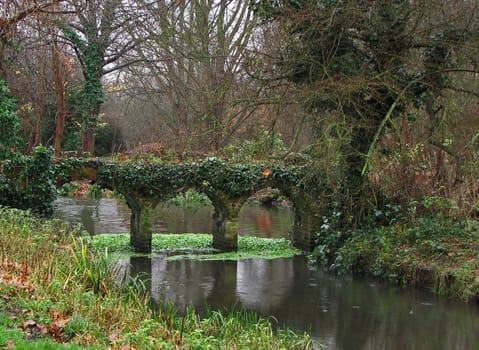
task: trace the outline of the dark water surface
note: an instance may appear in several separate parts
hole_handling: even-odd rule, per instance
[[[111,233],[122,233],[129,232],[130,222],[130,210],[127,205],[115,198],[102,198],[97,200],[86,197],[59,197],[55,202],[55,208],[54,216],[73,223],[81,223],[90,234]],[[293,224],[293,213],[290,207],[282,207],[267,209],[257,205],[245,205],[239,215],[239,233],[245,235],[254,235],[263,237],[288,238]],[[214,210],[212,206],[183,209],[168,203],[162,203],[156,209],[156,216],[152,232],[161,233],[210,233],[213,225],[212,216]]]
[[[412,349],[464,350],[479,349],[479,306],[440,298],[430,293],[406,288],[400,288],[372,281],[358,280],[345,276],[334,276],[309,266],[304,257],[271,260],[253,259],[238,261],[212,261],[168,260],[166,256],[156,256],[152,258],[135,257],[119,262],[126,272],[133,275],[141,273],[150,289],[155,303],[172,302],[181,310],[188,306],[193,307],[201,313],[207,309],[220,310],[243,307],[257,312],[297,331],[308,331],[318,343],[325,344],[327,349],[389,349],[393,350]],[[82,198],[60,198],[57,203],[56,216],[76,223],[82,222],[90,232],[127,232],[129,225],[129,209],[114,199],[102,199],[98,201]],[[290,209],[272,210],[252,206],[242,210],[240,217],[240,231],[244,234],[255,234],[260,236],[287,237],[292,224],[292,213]],[[168,206],[158,210],[157,232],[210,232],[212,207],[191,212]]]

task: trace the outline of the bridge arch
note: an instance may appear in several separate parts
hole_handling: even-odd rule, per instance
[[[259,164],[232,164],[213,158],[197,163],[153,163],[144,161],[136,163],[100,163],[95,166],[97,170],[97,184],[116,190],[124,196],[128,205],[132,212],[131,221],[131,235],[130,242],[133,249],[142,252],[150,252],[151,248],[153,211],[160,201],[166,200],[176,193],[185,191],[191,188],[208,196],[214,207],[212,232],[214,247],[224,251],[237,250],[238,218],[240,209],[251,195],[264,188],[276,188],[293,202],[294,221],[292,234],[294,246],[309,251],[312,247],[311,233],[318,229],[320,224],[318,208],[314,196],[301,187],[301,168],[292,166],[267,166]]]
[[[256,193],[262,190],[274,188],[278,189],[282,195],[288,198],[292,202],[293,216],[292,241],[294,246],[302,250],[307,251],[311,250],[313,245],[312,238],[312,233],[319,228],[321,224],[318,207],[315,202],[311,197],[311,193],[307,193],[302,190],[298,190],[297,185],[289,182],[283,182],[275,180],[271,180],[254,189]]]

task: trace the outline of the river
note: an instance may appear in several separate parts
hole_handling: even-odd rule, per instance
[[[413,349],[456,350],[479,349],[479,306],[441,298],[429,292],[399,287],[364,279],[355,279],[350,276],[333,276],[309,265],[303,256],[287,259],[250,259],[238,261],[214,261],[168,260],[166,254],[149,258],[137,257],[119,262],[127,272],[144,276],[155,303],[172,302],[180,311],[189,306],[202,313],[207,309],[222,310],[246,308],[271,319],[274,323],[287,326],[298,332],[308,331],[316,342],[326,345],[327,349],[348,350],[352,349],[393,350]],[[127,232],[129,227],[129,209],[114,197],[97,200],[86,198],[62,198],[56,201],[55,216],[74,223],[80,223],[92,234],[104,233]],[[267,209],[254,205],[245,205],[240,214],[239,233],[267,237],[288,237],[293,218],[291,209],[286,207]],[[209,232],[212,225],[211,216],[213,208],[182,209],[166,204],[158,208],[154,232]]]

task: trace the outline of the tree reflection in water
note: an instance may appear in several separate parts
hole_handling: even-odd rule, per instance
[[[257,259],[238,261],[170,261],[163,255],[152,258],[137,257],[117,262],[126,274],[141,276],[157,306],[162,302],[173,302],[180,311],[189,305],[202,313],[207,309],[220,310],[243,307],[254,310],[266,317],[273,316],[278,322],[298,331],[308,331],[329,349],[389,349],[394,350],[411,349],[460,350],[479,349],[479,306],[475,304],[463,304],[445,300],[428,293],[340,276],[333,276],[308,266],[305,258],[265,260]],[[56,212],[57,217],[76,223],[86,221],[86,227],[97,232],[127,232],[129,209],[113,199],[102,199],[98,202],[90,199],[62,198],[57,204],[61,205]],[[260,231],[269,231],[255,220],[265,209],[245,206],[240,214],[239,233],[261,235]],[[293,216],[280,210],[270,210],[272,229],[271,235],[281,232],[282,237],[287,237]],[[185,229],[177,225],[193,216],[178,212],[170,208],[168,212],[168,221],[176,223],[175,229]],[[206,213],[203,219],[205,226],[210,227],[211,214]],[[186,223],[187,227],[195,227],[205,231],[199,224]],[[174,228],[165,224],[165,229]]]
[[[279,259],[270,260],[254,259],[239,261],[217,261],[167,260],[166,256],[152,258],[151,267],[142,259],[135,258],[130,261],[132,273],[141,273],[151,280],[151,290],[153,299],[158,306],[162,302],[172,302],[181,310],[187,307],[193,307],[200,313],[204,313],[207,309],[220,310],[245,308],[253,310],[295,330],[310,332],[317,341],[328,345],[328,349],[390,349],[394,350],[411,349],[476,349],[479,345],[479,307],[445,300],[426,292],[398,288],[374,282],[344,277],[333,276],[308,266],[305,258]]]

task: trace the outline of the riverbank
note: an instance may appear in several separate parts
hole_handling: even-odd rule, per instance
[[[17,210],[0,208],[0,291],[0,348],[43,349],[161,349],[312,349],[311,338],[307,335],[298,335],[288,330],[275,330],[269,321],[248,312],[224,313],[212,312],[204,319],[191,310],[183,317],[172,307],[155,312],[149,306],[149,296],[140,280],[134,278],[121,286],[116,285],[115,276],[110,269],[111,261],[108,254],[91,248],[82,238],[80,231],[71,231],[66,224],[59,221],[44,221]]]
[[[408,285],[431,290],[436,293],[460,299],[464,301],[474,301],[479,302],[479,258],[477,253],[479,249],[479,222],[475,221],[454,222],[441,217],[421,217],[406,225],[396,224],[384,227],[356,231],[340,232],[321,232],[318,237],[318,245],[311,256],[323,265],[327,266],[330,271],[338,273],[352,273],[356,275],[370,276],[402,285]]]

